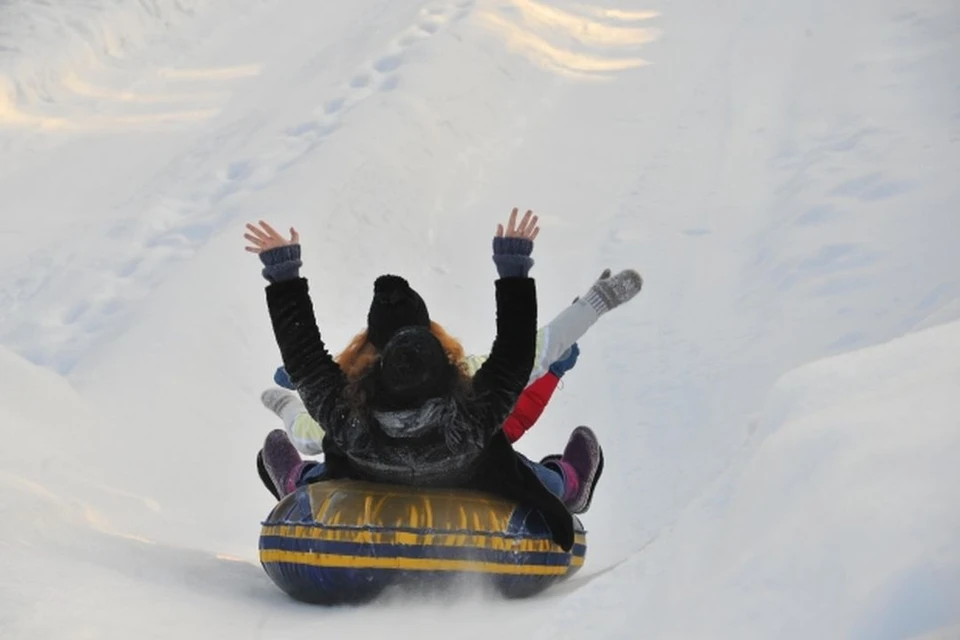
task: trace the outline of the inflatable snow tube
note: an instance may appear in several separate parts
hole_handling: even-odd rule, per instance
[[[259,545],[261,565],[277,586],[296,600],[330,604],[368,601],[388,586],[402,583],[422,587],[439,587],[459,578],[478,578],[511,599],[534,595],[573,574],[583,565],[586,549],[585,531],[577,518],[574,549],[567,553],[554,542],[540,512],[490,495],[462,490],[428,490],[344,480],[318,482],[302,488],[282,499],[263,522]]]

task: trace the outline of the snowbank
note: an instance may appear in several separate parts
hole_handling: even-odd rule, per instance
[[[757,432],[731,470],[679,520],[671,534],[626,567],[583,591],[577,600],[628,614],[627,620],[595,614],[597,637],[639,637],[638,628],[659,637],[710,638],[906,638],[960,624],[960,467],[960,321],[902,337],[882,345],[814,362],[785,375],[774,388]]]
[[[64,378],[32,363],[7,348],[0,346],[0,418],[0,440],[5,443],[0,449],[0,470],[9,472],[16,467],[31,468],[39,474],[77,454],[77,447],[83,447],[97,437],[96,422],[87,404]]]
[[[0,346],[0,544],[0,638],[15,640],[22,638],[167,637],[169,626],[179,622],[203,637],[212,637],[244,612],[262,618],[286,604],[282,595],[270,584],[257,564],[208,550],[165,544],[141,533],[165,517],[163,506],[149,497],[133,494],[123,482],[112,482],[117,473],[98,412],[63,379]],[[238,633],[253,623],[249,617],[232,630]],[[226,606],[211,607],[208,603],[223,599]],[[117,615],[121,611],[137,611],[130,615]]]

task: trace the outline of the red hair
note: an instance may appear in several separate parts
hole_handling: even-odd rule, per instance
[[[367,331],[364,330],[354,336],[345,348],[335,359],[349,380],[355,380],[368,370],[379,355],[375,346],[367,340]],[[436,322],[430,321],[430,331],[440,342],[450,362],[458,367],[462,372],[466,372],[463,362],[465,355],[465,351],[461,343]]]

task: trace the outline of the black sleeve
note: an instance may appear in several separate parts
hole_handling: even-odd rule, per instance
[[[532,371],[536,355],[537,309],[536,287],[534,279],[527,277],[507,277],[496,280],[497,333],[488,358],[473,377],[473,389],[479,405],[479,416],[485,441],[498,432],[513,409],[519,396],[527,384]]]
[[[271,284],[266,288],[266,298],[276,340],[280,350],[284,367],[297,390],[309,414],[336,440],[340,440],[340,433],[348,424],[342,396],[347,384],[346,376],[325,348],[317,325],[306,279],[299,278]]]

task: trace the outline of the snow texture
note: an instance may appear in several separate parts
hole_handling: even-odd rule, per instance
[[[960,638],[960,450],[960,216],[960,7],[950,0],[828,0],[671,3],[660,0],[355,0],[345,3],[263,0],[0,0],[0,432],[0,638],[287,638],[309,634],[402,638]],[[495,330],[490,237],[514,206],[539,212],[543,224],[533,254],[542,322],[584,293],[603,269],[637,268],[645,279],[639,297],[603,317],[580,342],[581,358],[519,449],[534,458],[561,450],[572,427],[588,423],[601,437],[607,464],[586,523],[590,545],[583,575],[533,601],[503,602],[486,594],[391,595],[373,607],[324,610],[289,601],[256,563],[259,524],[273,502],[254,472],[254,454],[278,420],[258,402],[280,360],[266,315],[259,261],[243,250],[243,224],[260,219],[298,229],[321,328],[330,345],[344,345],[363,325],[376,275],[400,273],[425,297],[431,314],[474,353],[487,352]]]

